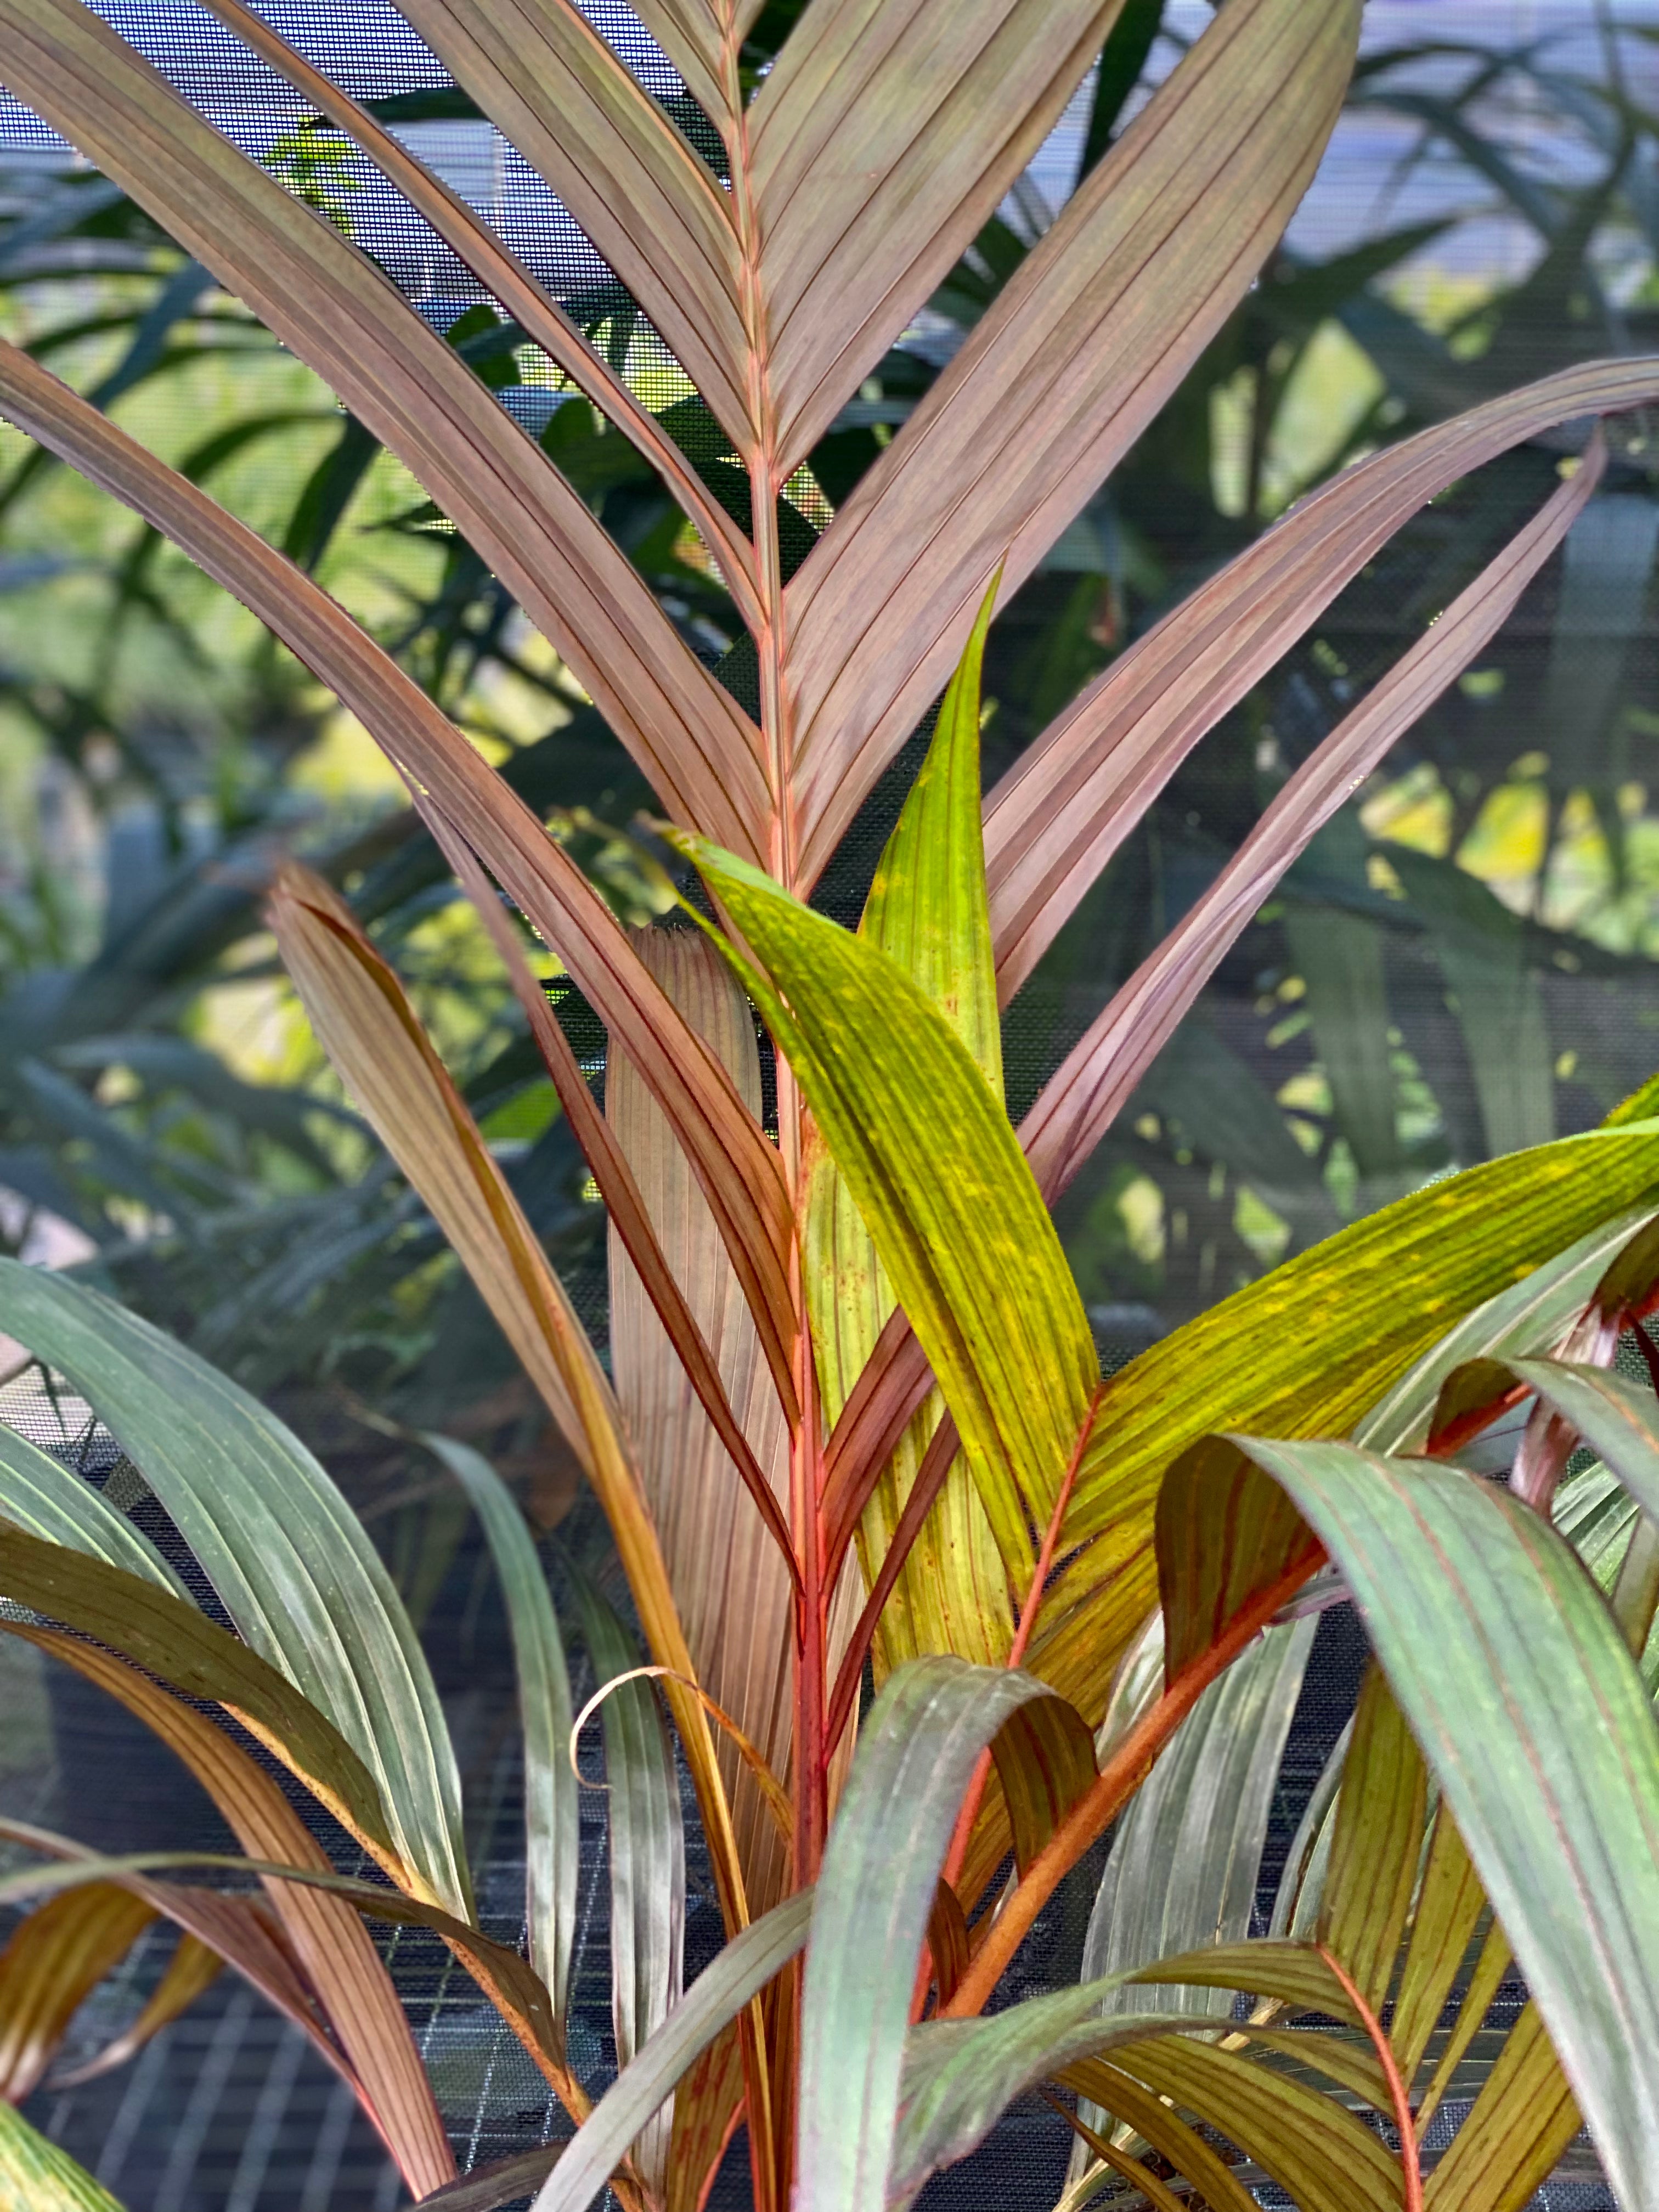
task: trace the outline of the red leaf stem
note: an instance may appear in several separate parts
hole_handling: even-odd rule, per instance
[[[1309,1549],[1241,1608],[1207,1650],[1187,1665],[1142,1719],[1127,1732],[1097,1781],[1066,1816],[1004,1905],[945,2013],[951,2017],[973,2017],[981,2011],[1045,1904],[1066,1875],[1104,1831],[1142,1781],[1175,1731],[1206,1687],[1241,1654],[1327,1557],[1323,1545],[1311,1538]]]
[[[1358,2014],[1374,2049],[1387,2082],[1400,2141],[1403,2188],[1403,2212],[1423,2212],[1423,2187],[1419,2150],[1407,2088],[1400,2071],[1388,2035],[1354,1981],[1333,1952],[1322,1942],[1315,1948]]]

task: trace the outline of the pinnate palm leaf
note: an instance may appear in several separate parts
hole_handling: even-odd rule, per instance
[[[872,7],[865,0],[820,0],[803,15],[757,92],[747,125],[748,170],[761,241],[758,276],[768,325],[768,362],[781,476],[805,458],[839,408],[966,248],[1041,146],[1120,11],[1123,0],[956,0],[944,38],[938,9],[923,0]]]
[[[1293,861],[1407,730],[1486,647],[1585,507],[1602,475],[1606,456],[1598,439],[1583,466],[1295,772],[1212,885],[1090,1025],[1044,1088],[1021,1127],[1021,1138],[1045,1194],[1052,1200],[1070,1182],[1165,1046],[1224,956]],[[1053,899],[1029,945],[999,964],[1004,993],[1016,986],[1027,950],[1060,915],[1060,901]],[[1111,811],[1114,837],[1127,836],[1138,808],[1119,804]],[[1108,854],[1091,852],[1085,876],[1090,876]],[[1141,787],[1149,802],[1158,779],[1151,775]],[[1060,876],[1052,866],[1046,879],[1051,895]]]
[[[1470,471],[1559,422],[1649,404],[1659,386],[1659,368],[1650,358],[1589,362],[1504,395],[1363,461],[1316,492],[1120,655],[1028,750],[989,798],[986,823],[987,854],[1001,999],[1011,998],[1182,760],[1328,608],[1341,589],[1421,506]]]
[[[1338,112],[1357,42],[1359,10],[1353,0],[1234,0],[1073,198],[839,515],[787,590],[793,648],[790,676],[806,880],[811,881],[958,655],[988,578],[1005,558],[1010,589],[1018,585],[1145,427],[1243,295],[1307,185]]]
[[[1100,1670],[1139,1628],[1155,1596],[1151,1519],[1164,1468],[1203,1429],[1240,1428],[1290,1435],[1343,1431],[1467,1315],[1607,1222],[1624,1224],[1655,1188],[1659,1139],[1638,1137],[1629,1152],[1617,1151],[1623,1132],[1570,1139],[1463,1171],[1345,1229],[1188,1323],[1109,1380],[1066,1524],[1066,1542],[1080,1547],[1051,1587],[1030,1657],[1034,1668],[1091,1717],[1098,1708]],[[1310,1367],[1304,1347],[1316,1340],[1321,1356]]]
[[[265,1888],[294,1960],[319,2001],[331,2033],[317,2038],[347,2076],[412,2189],[424,2191],[453,2178],[454,2164],[431,2091],[389,1975],[351,1906],[324,1889],[270,1880]],[[183,1761],[210,1795],[249,1856],[335,1880],[329,1862],[278,1788],[224,1732],[200,1713],[156,1687],[135,1668],[61,1632],[7,1622],[6,1632],[33,1643],[121,1702]],[[65,1884],[104,1879],[118,1869],[96,1859],[58,1870]],[[387,1900],[412,1912],[442,1912],[388,1891]],[[9,1896],[27,1896],[33,1884],[14,1875],[5,1887]]]

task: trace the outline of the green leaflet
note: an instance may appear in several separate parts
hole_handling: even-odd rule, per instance
[[[1609,1595],[1613,1613],[1626,1641],[1644,1664],[1659,1590],[1659,1430],[1653,1394],[1593,1365],[1550,1361],[1510,1361],[1508,1365],[1517,1379],[1531,1383],[1596,1453],[1641,1510]]]
[[[1069,2063],[1149,2038],[1172,2033],[1188,2023],[1182,2013],[1127,2013],[1103,2019],[1097,2009],[1109,1985],[1093,1983],[1024,2002],[983,2020],[931,2021],[912,2031],[905,2055],[902,2105],[887,2184],[886,2203],[905,2206],[933,2174],[963,2158],[981,2142],[1012,2100]],[[1109,1986],[1115,1990],[1122,1978],[1113,1977]]]
[[[1477,2207],[1526,2201],[1577,2129],[1577,2112],[1534,2008],[1513,2029],[1462,2132],[1456,2157],[1446,2159],[1431,2186],[1430,2203]],[[1595,1492],[1623,1504],[1623,1492],[1611,1486],[1616,1474],[1632,1496],[1659,1502],[1659,1446],[1650,1394],[1600,1368],[1511,1357],[1504,1364],[1577,1428],[1613,1473],[1588,1476],[1559,1500],[1567,1509],[1557,1523],[1585,1557],[1584,1531],[1573,1529],[1590,1509],[1592,1548],[1601,1533]],[[1396,2001],[1392,2037],[1408,2081],[1416,2070],[1485,1904],[1485,1895],[1455,1824],[1443,1810],[1437,1823]],[[1436,2070],[1433,2099],[1481,2021],[1493,1980],[1504,1972],[1509,1947],[1495,1926],[1477,1978],[1485,1993],[1472,1993]]]
[[[1257,2212],[1257,2202],[1212,2148],[1164,2101],[1128,2075],[1101,2061],[1082,2061],[1066,2070],[1062,2081],[1076,2092],[1081,2103],[1109,2111],[1114,2118],[1129,2125],[1198,2189],[1214,2212]]]
[[[1651,2149],[1659,2130],[1659,1734],[1638,1671],[1595,1586],[1555,1530],[1510,1496],[1449,1463],[1384,1460],[1343,1445],[1249,1442],[1248,1451],[1297,1501],[1346,1575],[1391,1687],[1436,1777],[1522,1970],[1621,2203],[1651,2201]]]
[[[1425,2212],[1518,2212],[1531,2202],[1579,2130],[1579,2115],[1535,2005],[1528,2005],[1509,2033],[1489,2075],[1446,2156],[1428,2179],[1425,2191]]]
[[[732,1939],[696,1980],[672,2013],[619,2075],[562,2155],[550,2179],[535,2199],[531,2212],[583,2212],[602,2192],[627,2150],[696,2058],[805,1943],[813,1904],[812,1891],[797,1893]]]
[[[625,2069],[682,2000],[685,1879],[683,1816],[674,1761],[653,1685],[641,1680],[625,1682],[605,1696],[599,1709],[604,1736],[611,1888],[610,1931],[613,2020],[618,2064]],[[582,1636],[599,1684],[604,1685],[639,1665],[639,1654],[615,1612],[586,1577],[571,1570]],[[672,2116],[672,2095],[642,2130],[634,2147],[635,2163],[647,2181],[660,2190],[669,2154]]]
[[[1095,1978],[1208,1944],[1240,1942],[1249,1935],[1259,1871],[1285,1744],[1316,1626],[1310,1620],[1268,1632],[1205,1692],[1118,1822],[1085,1936],[1080,1978]],[[1231,2000],[1223,1992],[1194,1985],[1170,1993],[1170,2003],[1197,2016],[1229,2016]],[[1109,2003],[1110,2011],[1126,2009],[1136,2000],[1133,1992]]]
[[[928,753],[877,868],[860,933],[896,962],[945,1015],[998,1096],[1002,1092],[1001,1042],[985,872],[980,768],[981,669],[997,585],[994,580],[941,707]],[[942,1650],[986,1665],[1000,1663],[1012,1645],[1014,1621],[994,1538],[965,1460],[959,1455],[883,1612],[873,1646],[879,1680],[905,1659]],[[832,1427],[896,1303],[873,1243],[837,1163],[819,1140],[813,1146],[801,1215],[806,1288],[825,1423]],[[914,1418],[863,1513],[857,1539],[866,1587],[873,1581],[941,1413],[937,1390]]]
[[[1098,1376],[1092,1336],[1053,1224],[1000,1103],[941,1012],[886,954],[796,902],[769,877],[690,833],[673,831],[671,840],[691,859],[768,975],[758,974],[728,945],[726,949],[793,1067],[832,1155],[841,1168],[954,1417],[1002,1556],[1018,1589],[1028,1585],[1035,1564],[1030,1529],[1048,1522]]]
[[[1177,2003],[1164,2010],[1119,2010],[1111,2002],[1131,1984],[1131,1973],[1120,1972],[1022,2002],[987,2018],[928,2022],[912,2031],[906,2048],[901,2114],[888,2184],[889,2201],[906,2203],[932,2173],[963,2157],[981,2141],[1012,2100],[1036,2083],[1085,2059],[1193,2027],[1191,2008]],[[1256,1978],[1245,1983],[1346,2014],[1343,1994],[1316,1954],[1305,1947],[1238,1944],[1162,1960],[1139,1983],[1181,1985],[1190,1973],[1218,1989],[1237,1989],[1240,1972]]]
[[[1572,1546],[1606,1593],[1612,1587],[1640,1511],[1617,1479],[1605,1466],[1599,1466],[1560,1486],[1551,1505],[1552,1522]]]
[[[434,1898],[462,1919],[472,1917],[455,1764],[441,1703],[401,1599],[360,1523],[324,1469],[288,1429],[247,1394],[168,1336],[94,1291],[41,1270],[0,1261],[0,1326],[71,1382],[100,1413],[173,1518],[247,1644],[296,1685],[336,1727],[374,1775],[399,1857]]]
[[[1538,1358],[1511,1358],[1504,1363],[1517,1380],[1528,1384],[1577,1430],[1585,1444],[1603,1462],[1641,1508],[1650,1516],[1659,1515],[1659,1409],[1653,1391],[1601,1367]]]
[[[185,1697],[225,1704],[258,1729],[331,1809],[363,1840],[386,1852],[392,1849],[384,1808],[373,1778],[352,1747],[282,1672],[171,1590],[97,1558],[0,1522],[0,1590],[37,1613],[91,1638]]]
[[[1513,1291],[1522,1315],[1535,1295],[1522,1279],[1575,1244],[1592,1252],[1599,1230],[1616,1221],[1600,1266],[1586,1258],[1585,1297],[1659,1181],[1659,1130],[1651,1122],[1575,1138],[1492,1162],[1432,1184],[1306,1251],[1173,1333],[1107,1382],[1066,1522],[1066,1542],[1084,1547],[1054,1584],[1031,1651],[1031,1666],[1092,1718],[1099,1685],[1152,1602],[1152,1513],[1164,1470],[1189,1442],[1214,1429],[1303,1434],[1344,1429],[1412,1368],[1477,1306]]]
[[[1316,1935],[1349,1972],[1372,2014],[1379,2013],[1389,1990],[1417,1882],[1426,1817],[1427,1777],[1422,1759],[1383,1676],[1372,1662],[1362,1686],[1343,1778]]]
[[[851,1771],[831,1829],[817,1893],[802,2004],[797,2212],[861,2212],[884,2204],[895,2152],[913,1978],[957,1811],[979,1756],[1014,1709],[1048,1692],[1020,1670],[976,1668],[950,1656],[915,1661],[891,1675],[861,1729]]]
[[[189,1593],[141,1531],[98,1490],[11,1429],[0,1425],[0,1516],[34,1535],[82,1552],[155,1583],[187,1603]]]
[[[1301,2212],[1400,2212],[1401,2167],[1374,2134],[1336,2101],[1249,2059],[1188,2038],[1163,2038],[1115,2053],[1114,2063],[1182,2108],[1197,2111],[1282,2185]]]
[[[12,2105],[0,2101],[0,2212],[122,2212],[122,2207],[85,2170],[33,2130]]]
[[[1486,1902],[1455,1823],[1443,1806],[1437,1808],[1413,1917],[1410,1939],[1401,1966],[1389,2037],[1408,2089],[1413,2083],[1433,2032],[1456,1981]]]
[[[875,872],[860,932],[896,961],[944,1014],[994,1091],[1002,1094],[1001,1039],[984,860],[979,744],[983,653],[1000,577],[1000,571],[985,596],[963,656],[944,697],[928,753]]]
[[[1631,1208],[1597,1227],[1471,1312],[1425,1354],[1354,1428],[1352,1440],[1369,1449],[1392,1454],[1413,1449],[1425,1440],[1442,1385],[1456,1367],[1474,1358],[1535,1355],[1559,1340],[1628,1249],[1637,1243],[1652,1218],[1650,1206]]]
[[[568,1757],[573,1711],[562,1640],[544,1568],[518,1503],[490,1464],[471,1448],[443,1436],[430,1433],[422,1440],[447,1466],[477,1513],[499,1579],[514,1644],[525,1754],[526,1907],[532,1962],[552,1994],[556,2020],[562,2028],[568,2001],[569,1968],[576,1909],[579,1843],[578,1785]]]

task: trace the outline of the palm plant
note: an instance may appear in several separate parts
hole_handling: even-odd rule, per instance
[[[687,86],[675,113],[653,101],[567,0],[508,17],[474,0],[416,0],[405,11],[564,201],[685,369],[717,457],[701,467],[500,240],[364,111],[236,0],[221,19],[348,134],[676,501],[746,627],[728,686],[697,656],[544,444],[341,231],[209,125],[80,0],[0,0],[7,79],[339,392],[544,632],[654,791],[683,887],[691,863],[713,939],[630,934],[541,822],[434,703],[302,572],[23,354],[0,349],[0,406],[237,593],[372,731],[498,948],[604,1200],[612,1237],[610,1375],[382,954],[327,885],[291,872],[271,922],[342,1079],[448,1237],[574,1449],[609,1516],[650,1656],[690,1765],[731,1944],[673,2008],[672,1881],[630,1891],[637,1971],[617,2023],[638,2057],[548,2187],[695,2202],[741,2106],[758,2204],[905,2198],[978,2136],[1000,2100],[1168,2024],[1141,2014],[1121,2039],[1094,1984],[982,2027],[933,2026],[901,2065],[930,1915],[931,1988],[964,2023],[991,1994],[1042,1904],[1200,1701],[1330,1553],[1365,1611],[1455,1831],[1538,1991],[1570,2080],[1634,2203],[1646,2071],[1616,2054],[1607,2012],[1646,1998],[1645,1960],[1559,1941],[1527,1884],[1536,1834],[1498,1809],[1526,1740],[1556,1747],[1564,1729],[1532,1698],[1473,1770],[1375,1557],[1425,1606],[1496,1547],[1551,1649],[1618,1705],[1597,1802],[1638,1827],[1654,1788],[1650,1719],[1611,1616],[1584,1608],[1537,1512],[1559,1468],[1540,1444],[1519,1522],[1468,1475],[1356,1457],[1341,1447],[1206,1449],[1211,1431],[1341,1431],[1519,1274],[1638,1209],[1659,1176],[1647,1125],[1513,1156],[1346,1231],[1105,1382],[1047,1209],[1067,1188],[1231,942],[1387,748],[1495,635],[1600,481],[1598,434],[1541,509],[1285,784],[1254,835],[1076,1046],[1015,1132],[1002,1102],[997,1017],[1160,790],[1228,709],[1420,506],[1483,462],[1561,424],[1659,398],[1659,369],[1586,362],[1358,464],[1205,582],[1060,713],[981,809],[978,760],[980,659],[997,589],[1018,585],[1148,422],[1243,296],[1317,163],[1354,59],[1354,0],[1232,0],[975,323],[949,365],[791,574],[789,515],[846,399],[986,225],[1119,15],[1100,0],[870,9],[820,0],[803,10],[759,83],[745,53],[757,9],[652,0],[640,10]],[[53,1368],[82,1378],[219,1589],[247,1648],[210,1640],[126,1540],[100,1522],[91,1567],[7,1540],[9,1592],[229,1706],[343,1817],[398,1887],[376,1908],[428,1919],[473,1963],[574,2113],[587,2114],[558,2039],[568,1936],[556,1802],[556,1668],[514,1523],[496,1516],[527,1635],[539,1636],[537,1980],[472,1927],[452,1764],[393,1595],[315,1463],[164,1340],[9,1269],[0,1321]],[[244,1847],[325,1886],[283,1893],[285,1935],[329,2003],[340,2050],[422,2187],[443,2179],[430,2106],[381,1993],[372,2033],[349,2003],[374,1981],[329,1876],[261,1800],[238,1828]],[[878,779],[949,679],[927,760],[853,936],[803,904]],[[1209,1962],[1228,1985],[1350,2018],[1368,2038],[1385,2106],[1409,2135],[1398,2062],[1334,1919],[1309,1960]],[[602,1113],[500,892],[605,1023],[611,1071]],[[120,1662],[50,1647],[143,1707],[225,1794],[242,1770]],[[1162,1589],[1166,1684],[1098,1754],[1108,1698]],[[1146,2061],[1087,2094],[1149,2138]],[[887,1681],[832,1831],[866,1656]],[[1592,1312],[1613,1332],[1647,1293],[1622,1280]],[[1011,1847],[1021,1879],[999,1910],[973,1917]],[[777,1046],[773,1127],[750,1006]],[[890,1942],[859,1942],[857,1914],[886,1898]],[[204,1412],[189,1449],[153,1425]]]

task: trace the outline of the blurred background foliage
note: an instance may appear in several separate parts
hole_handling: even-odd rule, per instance
[[[0,1245],[89,1273],[224,1365],[316,1435],[396,1418],[474,1438],[526,1482],[544,1522],[562,1512],[573,1480],[484,1313],[420,1207],[340,1097],[275,962],[259,901],[276,860],[297,850],[342,886],[404,975],[586,1317],[603,1322],[603,1215],[486,944],[370,742],[247,617],[114,504],[0,429]],[[1592,1123],[1659,1063],[1659,667],[1651,617],[1659,500],[1647,425],[1625,423],[1607,485],[1487,659],[1408,738],[1258,917],[1066,1202],[1064,1231],[1103,1346],[1133,1350],[1299,1246],[1449,1168]],[[1659,347],[1659,26],[1638,5],[1381,3],[1322,181],[1261,283],[1134,453],[998,619],[987,672],[988,780],[1132,638],[1310,488],[1375,445],[1579,358]],[[0,149],[0,316],[3,327],[318,574],[402,659],[539,809],[630,922],[655,902],[622,834],[650,794],[549,650],[393,461],[117,191],[66,155]],[[1175,780],[1007,1017],[1010,1105],[1018,1115],[1070,1042],[1245,836],[1283,779],[1550,489],[1567,450],[1538,444],[1487,470],[1423,513]],[[1198,0],[1129,0],[1103,62],[1028,178],[790,486],[785,541],[798,556],[1206,12]],[[477,298],[434,283],[423,304],[592,500],[684,630],[741,692],[745,655],[717,574],[641,464]],[[744,489],[708,418],[612,285],[571,301],[737,513]],[[377,253],[381,243],[355,154],[301,120],[267,155],[292,187]],[[464,103],[439,91],[380,103],[461,190],[480,166]],[[824,883],[820,899],[850,921],[920,750],[911,745]],[[597,1077],[604,1036],[578,1000],[562,1012]],[[760,68],[794,10],[771,0],[749,57]]]

